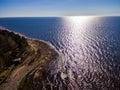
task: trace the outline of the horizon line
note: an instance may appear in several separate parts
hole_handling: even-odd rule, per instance
[[[0,16],[0,18],[26,18],[39,17],[104,17],[104,16],[106,17],[109,16],[107,17],[112,16],[117,16],[115,17],[119,16],[120,16],[120,15],[70,15],[66,16]]]

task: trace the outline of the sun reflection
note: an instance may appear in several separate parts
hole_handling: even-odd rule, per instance
[[[65,27],[67,27],[66,31],[67,29],[67,33],[71,34],[72,38],[71,36],[72,40],[74,37],[74,39],[81,38],[81,36],[85,33],[89,31],[87,29],[89,28],[86,29],[87,26],[91,23],[93,23],[91,22],[95,19],[94,18],[93,16],[70,16],[72,17],[67,17],[63,18]]]
[[[78,23],[76,24],[87,23],[91,18],[92,17],[85,16],[76,16],[68,18],[73,22]]]
[[[87,23],[94,18],[96,17],[94,16],[71,16],[69,17],[65,17],[65,18],[69,23],[80,24]]]
[[[74,62],[77,62],[77,64],[80,64],[84,66],[84,65],[87,66],[85,63],[84,59],[88,57],[87,53],[85,52],[89,52],[86,49],[87,45],[89,45],[89,42],[87,40],[87,35],[90,35],[89,24],[91,24],[93,22],[94,18],[95,17],[87,16],[76,16],[72,17],[67,17],[63,18],[63,24],[64,26],[62,27],[67,27],[63,30],[66,31],[62,34],[64,34],[64,39],[65,45],[67,50],[65,51],[68,51],[66,56],[68,56],[67,62],[71,63],[70,65],[74,67],[76,67],[76,63]],[[71,61],[70,57],[73,57],[71,62],[70,59]],[[61,39],[63,38],[62,36]]]

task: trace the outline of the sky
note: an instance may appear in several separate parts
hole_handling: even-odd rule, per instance
[[[120,0],[0,0],[0,17],[38,17],[55,16],[120,16]]]

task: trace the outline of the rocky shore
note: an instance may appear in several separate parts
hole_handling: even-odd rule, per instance
[[[0,83],[0,90],[33,90],[35,89],[30,87],[33,85],[34,85],[33,81],[37,80],[48,79],[46,78],[45,77],[45,70],[48,66],[52,60],[58,59],[60,57],[57,51],[52,47],[46,43],[42,41],[34,40],[26,38],[20,35],[13,32],[9,31],[8,30],[4,28],[0,28]],[[26,78],[30,75],[32,75],[32,77],[29,81],[29,84],[27,81],[27,83],[25,82]],[[39,86],[41,88],[40,90],[43,88],[41,83]]]

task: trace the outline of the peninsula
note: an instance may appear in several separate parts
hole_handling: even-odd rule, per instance
[[[4,28],[0,28],[0,90],[32,90],[32,88],[30,86],[32,82],[33,81],[39,78],[39,79],[43,78],[45,74],[44,71],[47,66],[48,66],[50,62],[58,57],[59,57],[59,55],[57,51],[52,47],[45,42],[37,40],[30,39],[23,36],[19,34],[8,30]],[[34,78],[30,81],[28,85],[27,84],[26,85],[24,81],[27,75],[29,75],[29,74],[39,68],[39,70],[38,71],[34,73]]]

